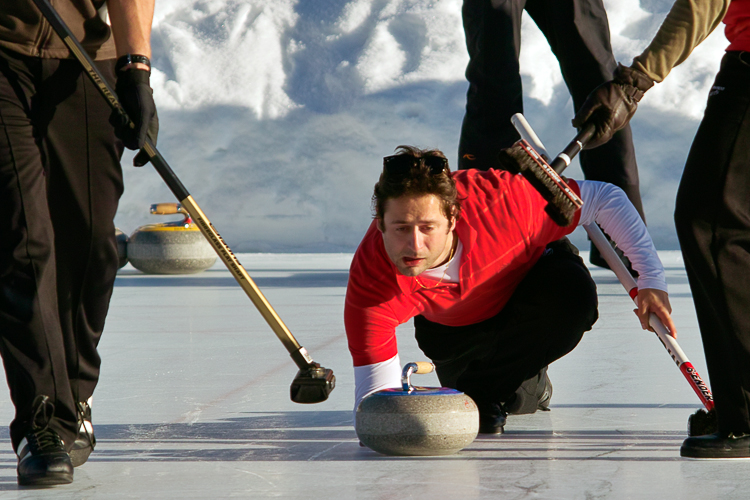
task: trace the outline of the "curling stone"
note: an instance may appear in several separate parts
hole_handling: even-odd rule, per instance
[[[447,455],[456,453],[473,442],[478,433],[479,419],[477,406],[471,398],[462,392],[448,388],[429,388],[412,386],[410,380],[411,373],[429,373],[435,369],[431,363],[407,363],[402,372],[402,389],[387,389],[376,392],[363,399],[356,411],[355,424],[356,432],[362,444],[377,452],[387,455],[418,456]]]
[[[119,260],[118,265],[118,269],[123,267],[128,263],[127,250],[128,236],[118,228],[115,228],[115,233],[117,245],[117,251]]]
[[[131,234],[127,249],[129,262],[137,269],[147,274],[189,274],[199,272],[209,268],[215,263],[217,257],[215,252],[190,217],[187,211],[178,203],[162,203],[152,205],[149,211],[153,214],[184,214],[184,220],[163,223],[151,224],[139,227]]]

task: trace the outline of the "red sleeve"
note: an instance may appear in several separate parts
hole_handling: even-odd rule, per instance
[[[396,295],[401,293],[393,270],[382,246],[382,238],[374,222],[356,252],[351,265],[346,295],[344,314],[345,327],[350,351],[353,358],[354,366],[361,366],[388,360],[397,354],[397,346],[395,329],[400,322],[390,303]]]
[[[548,203],[538,192],[538,191],[521,176],[514,176],[518,179],[523,181],[523,188],[518,190],[514,190],[519,204],[524,203],[528,206],[523,210],[530,215],[528,219],[529,226],[528,231],[534,241],[538,241],[545,245],[550,242],[555,241],[571,233],[577,227],[580,216],[580,210],[577,210],[570,225],[562,227],[555,223],[545,210]],[[577,183],[573,179],[568,179],[567,183],[576,195],[580,197],[580,189]],[[523,196],[520,195],[519,191],[524,192]]]

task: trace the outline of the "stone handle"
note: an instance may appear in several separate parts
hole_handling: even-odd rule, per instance
[[[434,364],[429,362],[410,362],[405,365],[402,372],[402,387],[404,391],[410,392],[414,390],[414,388],[411,384],[410,379],[411,374],[415,373],[420,374],[431,373],[435,368]]]
[[[150,208],[150,213],[153,214],[160,215],[183,214],[187,215],[188,213],[186,209],[182,207],[181,203],[160,203],[156,204],[152,204]]]

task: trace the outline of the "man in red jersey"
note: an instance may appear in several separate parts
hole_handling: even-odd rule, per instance
[[[677,194],[675,213],[675,222],[695,305],[714,397],[718,432],[705,436],[688,437],[681,446],[681,455],[693,458],[750,458],[750,296],[750,176],[750,0],[677,0],[649,47],[635,59],[631,68],[619,67],[620,75],[630,75],[603,85],[592,93],[574,121],[578,127],[593,123],[599,135],[597,143],[608,140],[613,131],[626,124],[636,111],[637,99],[656,82],[661,82],[674,67],[687,58],[693,49],[723,20],[729,44],[709,95],[705,113],[691,148]]]
[[[446,158],[440,151],[401,146],[396,155],[384,158],[384,167],[373,196],[376,217],[355,254],[351,267],[345,306],[345,325],[355,368],[356,404],[373,391],[399,386],[401,369],[396,343],[395,328],[413,317],[418,345],[435,364],[442,385],[460,390],[474,399],[480,410],[480,433],[503,433],[507,413],[528,413],[547,408],[552,391],[545,367],[572,350],[597,319],[596,286],[574,247],[565,238],[576,226],[558,227],[544,211],[546,202],[523,177],[496,170],[462,170],[451,174]],[[674,332],[663,269],[642,220],[622,190],[610,184],[593,181],[570,182],[585,202],[574,223],[581,224],[596,221],[618,243],[639,273],[639,317],[646,328],[649,314],[654,312]]]

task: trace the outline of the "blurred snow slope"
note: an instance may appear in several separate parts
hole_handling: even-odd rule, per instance
[[[160,116],[159,150],[234,251],[353,251],[371,219],[370,196],[381,167],[381,158],[402,143],[442,149],[454,164],[467,87],[463,74],[468,59],[463,38],[459,0],[158,0],[152,39],[154,71],[151,79]],[[681,66],[646,95],[633,122],[646,215],[658,249],[677,249],[672,220],[676,185],[726,43],[721,27]],[[572,137],[572,105],[553,54],[533,22],[525,18],[521,64],[525,90],[525,114],[552,152],[561,149]],[[616,59],[628,64],[647,45],[672,3],[667,0],[612,0],[606,1]],[[133,169],[128,154],[124,161],[126,188],[115,223],[128,234],[140,225],[158,221],[147,213],[150,204],[174,199],[152,168]],[[574,165],[566,173],[580,179],[580,169]],[[575,241],[583,244],[584,234],[576,232]]]

